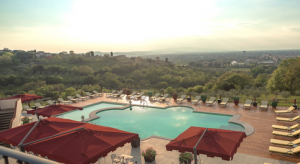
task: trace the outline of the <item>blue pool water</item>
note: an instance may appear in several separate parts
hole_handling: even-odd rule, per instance
[[[88,106],[83,108],[83,110],[76,110],[69,112],[63,114],[56,117],[69,119],[77,121],[81,121],[81,118],[82,114],[85,118],[85,119],[89,118],[89,114],[93,111],[100,109],[109,108],[117,107],[121,107],[126,106],[121,104],[105,103],[99,103],[94,105]]]
[[[181,133],[183,132],[191,126],[205,127],[239,131],[244,131],[244,127],[240,125],[232,123],[228,123],[228,120],[233,116],[214,114],[193,112],[192,108],[186,107],[172,107],[164,109],[159,108],[145,107],[133,106],[130,111],[130,108],[109,110],[101,111],[96,114],[101,117],[92,121],[92,122],[98,125],[106,126],[116,128],[118,129],[135,133],[138,133],[141,139],[148,137],[152,135],[160,136],[174,139]],[[121,107],[125,105],[106,103],[102,103],[90,106],[85,108],[81,111],[76,110],[65,114],[60,116],[61,117],[79,121],[82,120],[79,118],[83,115],[88,118],[89,113],[95,110],[104,108],[113,107]]]

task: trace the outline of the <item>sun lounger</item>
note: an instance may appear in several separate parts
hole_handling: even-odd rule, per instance
[[[28,111],[35,110],[31,108],[27,105],[24,105],[23,108],[24,110]]]
[[[277,122],[278,121],[281,121],[292,122],[300,119],[300,116],[296,116],[292,118],[290,118],[276,117]]]
[[[206,105],[212,105],[215,101],[216,97],[210,97],[209,101],[206,101]]]
[[[273,137],[277,136],[281,136],[290,137],[298,136],[300,133],[300,129],[296,131],[291,133],[279,131],[273,131],[272,134],[276,136]]]
[[[94,94],[92,94],[88,92],[85,92],[88,97],[95,98],[97,96]]]
[[[162,98],[158,99],[162,102],[166,100],[167,97],[168,99],[168,94],[164,94],[164,96]]]
[[[136,92],[134,90],[129,96],[128,94],[126,98],[129,99],[133,98],[135,96]]]
[[[46,106],[43,106],[39,103],[35,103],[36,109],[40,108],[44,108]]]
[[[78,100],[79,102],[79,100],[72,97],[71,96],[67,96],[67,97],[71,102],[76,103]]]
[[[159,95],[161,94],[159,93],[157,93],[149,99],[152,101],[156,101],[157,100]]]
[[[200,102],[201,96],[196,96],[194,100],[191,101],[191,104],[198,104],[199,100]]]
[[[280,140],[276,139],[272,139],[271,138],[270,143],[274,144],[287,146],[291,146],[295,145],[300,144],[300,139],[297,139],[293,141]]]
[[[261,103],[261,106],[259,108],[260,110],[263,109],[267,110],[268,108],[268,101],[264,101],[264,99]]]
[[[298,129],[299,128],[299,124],[296,124],[292,126],[286,126],[276,125],[272,125],[272,128],[277,129],[285,130],[289,130]]]
[[[70,104],[70,101],[66,101],[61,98],[58,98],[58,101],[61,103],[66,104]]]
[[[121,89],[120,91],[119,91],[115,94],[112,96],[115,98],[120,97],[123,92]]]
[[[279,147],[269,146],[269,151],[273,153],[270,154],[275,153],[279,153],[286,154],[290,155],[297,154],[300,152],[300,146],[299,146],[295,148],[290,149]]]
[[[95,90],[93,92],[95,95],[100,97],[104,95],[103,94],[98,92]]]
[[[181,102],[185,99],[186,95],[181,95],[181,97],[175,101],[178,103],[183,103]]]
[[[221,105],[225,107],[227,106],[229,98],[223,98],[223,101],[218,105]]]
[[[251,108],[252,100],[247,99],[243,107],[244,108],[249,108],[250,109]]]
[[[112,97],[113,95],[114,93],[115,95],[116,90],[112,90],[112,92],[111,93],[107,93],[106,96],[107,97]]]
[[[135,99],[140,99],[142,95],[143,97],[144,93],[145,92],[141,92],[140,94],[135,97]]]
[[[275,110],[275,112],[277,115],[289,113],[293,113],[294,109],[296,108],[292,106],[287,109],[285,110]]]
[[[80,99],[81,100],[86,100],[87,98],[86,97],[82,97],[78,94],[76,94],[76,97]]]
[[[49,100],[47,101],[48,105],[54,105],[53,101],[51,100]]]

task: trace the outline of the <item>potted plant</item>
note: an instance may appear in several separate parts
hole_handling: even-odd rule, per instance
[[[131,90],[128,89],[126,92],[127,95],[130,95],[131,91]]]
[[[26,116],[21,119],[21,120],[23,123],[24,124],[29,123],[29,118]]]
[[[173,98],[176,102],[178,95],[178,94],[179,93],[175,92],[173,94]]]
[[[179,163],[182,164],[182,163],[185,164],[191,164],[191,161],[193,161],[193,154],[189,152],[184,152],[186,153],[180,153],[179,158]]]
[[[203,103],[205,103],[207,96],[208,95],[201,95],[201,99]]]
[[[274,108],[276,108],[278,104],[278,99],[276,98],[272,98],[271,101],[271,106]]]
[[[153,93],[154,92],[151,91],[147,92],[147,95],[150,97],[148,98],[152,97]]]
[[[151,162],[155,160],[155,156],[157,155],[155,150],[151,147],[148,147],[146,150],[141,153],[142,157],[143,155],[146,162]]]
[[[238,105],[239,101],[239,97],[233,97],[234,103],[236,105]]]

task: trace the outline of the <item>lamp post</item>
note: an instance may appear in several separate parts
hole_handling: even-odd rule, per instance
[[[297,108],[296,99],[294,99],[294,103],[293,106],[296,110]]]
[[[254,100],[253,105],[255,107],[257,107],[256,96],[254,96]]]
[[[221,94],[219,95],[218,104],[222,103],[221,102]]]

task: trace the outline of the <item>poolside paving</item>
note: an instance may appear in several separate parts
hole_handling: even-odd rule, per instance
[[[256,164],[262,164],[266,162],[274,164],[290,164],[300,162],[299,155],[289,155],[289,156],[273,153],[271,156],[268,150],[269,146],[273,146],[270,143],[270,139],[273,138],[271,125],[275,124],[282,125],[292,125],[297,122],[289,123],[277,123],[276,119],[276,115],[273,108],[271,107],[266,111],[261,111],[253,106],[251,109],[243,109],[240,103],[238,107],[231,103],[225,108],[218,106],[216,102],[213,106],[207,106],[201,102],[197,105],[193,105],[185,101],[181,104],[178,104],[171,99],[164,103],[156,102],[152,103],[147,100],[148,106],[155,106],[162,107],[175,106],[179,105],[192,107],[198,111],[207,112],[211,112],[229,114],[238,114],[242,115],[239,120],[247,123],[251,125],[255,128],[255,132],[251,135],[244,139],[237,151],[232,161],[225,161],[217,157],[213,158],[207,157],[204,155],[200,155],[202,162],[206,164]],[[179,163],[178,159],[179,153],[178,151],[166,151],[165,145],[170,141],[156,138],[152,138],[141,142],[141,146],[138,148],[132,148],[130,144],[126,144],[115,151],[110,153],[105,159],[100,160],[101,163],[111,163],[110,155],[113,154],[119,155],[124,154],[135,156],[131,161],[136,161],[139,163],[146,164],[140,152],[148,147],[152,147],[156,150],[158,154],[155,161],[151,164],[177,164]],[[85,106],[100,102],[127,103],[128,105],[129,101],[123,97],[118,99],[108,98],[104,95],[103,97],[92,99],[71,104],[75,106]],[[132,105],[140,105],[141,101],[132,101]],[[296,138],[289,138],[277,137],[278,139],[289,140],[293,140]],[[291,115],[287,114],[279,117],[291,117]],[[286,109],[286,107],[277,107],[277,109]],[[0,160],[1,163],[4,160]]]
[[[296,122],[287,123],[283,122],[278,122],[277,124],[276,118],[277,116],[274,111],[275,109],[269,106],[268,110],[260,110],[256,107],[251,106],[251,109],[243,109],[243,104],[240,104],[237,106],[230,102],[226,107],[219,107],[217,103],[215,103],[211,106],[208,106],[201,102],[196,105],[193,105],[185,100],[182,104],[178,104],[172,99],[167,99],[167,101],[163,103],[159,102],[151,102],[147,100],[147,106],[155,106],[162,107],[175,106],[179,105],[192,107],[198,111],[204,112],[208,112],[230,114],[235,114],[242,115],[239,120],[247,123],[251,125],[255,128],[255,132],[251,135],[244,139],[239,148],[237,152],[240,153],[260,157],[265,157],[265,158],[296,163],[300,162],[300,158],[299,155],[286,155],[273,153],[272,156],[268,150],[270,146],[274,146],[270,143],[270,139],[275,138],[272,134],[273,129],[271,127],[273,124],[289,126],[298,123]],[[79,106],[84,106],[92,104],[103,101],[107,102],[120,103],[124,103],[129,104],[129,100],[124,97],[116,99],[112,98],[108,98],[107,99],[105,95],[102,97],[88,100],[74,104],[74,105]],[[288,140],[293,140],[297,138],[290,137],[292,138],[282,137],[276,137],[277,139]],[[131,100],[133,105],[141,105],[142,103],[138,101]],[[292,117],[295,115],[288,114],[284,114],[279,117]],[[287,109],[287,107],[277,107],[277,109]],[[297,115],[299,112],[297,110]],[[289,146],[285,148],[290,148]],[[255,161],[255,158],[252,160]]]

